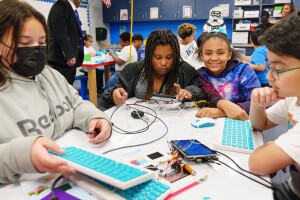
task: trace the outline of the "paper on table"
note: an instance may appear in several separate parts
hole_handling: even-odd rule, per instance
[[[40,174],[37,174],[37,178],[28,180],[21,181],[20,186],[21,184],[22,191],[26,200],[40,200],[47,196],[47,195],[51,194],[51,188],[52,184],[59,175],[57,174],[49,174],[41,176]],[[64,180],[58,183],[56,187],[63,186],[63,184],[65,189],[64,193],[68,193],[62,195],[72,196],[74,200],[74,196],[75,197],[79,199],[92,200],[96,200],[96,198],[92,196],[87,192],[80,188],[74,184],[64,179]],[[60,191],[59,194],[62,194]],[[65,187],[66,185],[69,187]]]

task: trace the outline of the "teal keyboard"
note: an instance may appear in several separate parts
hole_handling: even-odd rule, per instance
[[[52,154],[63,160],[67,161],[68,165],[72,167],[78,171],[89,176],[102,181],[108,184],[124,190],[147,181],[154,178],[154,172],[146,169],[141,168],[114,160],[106,156],[102,155],[98,155],[76,147],[65,147],[65,154],[59,155],[51,151],[48,151]]]
[[[145,199],[152,200],[162,200],[166,198],[170,194],[172,190],[170,185],[171,184],[165,181],[163,182],[158,180],[152,179],[148,181],[125,190],[121,190],[117,188],[107,184],[103,182],[92,178],[79,173],[75,174],[69,174],[65,175],[65,177],[76,184],[83,189],[90,193],[98,199],[112,199],[117,200],[121,199],[134,200],[134,199],[141,200]]]
[[[264,143],[261,141],[263,140],[258,138],[258,134],[253,134],[251,125],[250,121],[246,121],[236,120],[226,118],[225,117],[224,122],[223,132],[217,134],[216,143],[215,141],[214,147],[217,149],[227,150],[232,151],[246,153],[251,153],[258,145]]]

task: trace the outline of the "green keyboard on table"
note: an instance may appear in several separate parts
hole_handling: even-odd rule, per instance
[[[128,164],[114,160],[105,155],[98,155],[82,149],[75,147],[65,147],[65,154],[59,155],[49,150],[49,152],[59,158],[68,162],[68,165],[80,172],[94,178],[113,186],[118,188],[124,190],[147,181],[154,178],[154,172],[147,169],[137,167],[133,165]]]

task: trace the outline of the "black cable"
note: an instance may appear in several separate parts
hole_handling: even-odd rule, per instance
[[[144,111],[143,112],[152,116],[155,118],[153,122],[151,123],[150,124],[150,125],[157,119],[163,123],[163,124],[166,128],[166,132],[160,137],[151,141],[143,143],[132,145],[120,147],[106,151],[107,152],[103,152],[103,154],[106,154],[111,152],[114,151],[126,148],[141,146],[149,144],[159,140],[165,136],[166,136],[168,132],[168,128],[164,121],[158,117],[157,116],[156,112],[152,109],[145,106],[134,104],[127,104],[125,105],[129,107],[130,108],[132,108],[139,111],[140,110],[133,107],[131,106],[138,106],[143,107],[147,109],[149,109],[153,111],[154,111],[155,115],[152,114]]]
[[[58,200],[58,199],[55,195],[55,187],[59,180],[60,181],[63,177],[63,175],[60,175],[60,176],[56,178],[51,187],[51,199],[49,200]]]
[[[283,192],[279,189],[275,187],[273,187],[271,182],[269,181],[268,181],[260,176],[244,169],[237,164],[234,160],[227,155],[221,152],[217,151],[216,151],[217,153],[222,155],[226,157],[230,160],[241,170],[258,178],[262,180],[271,185],[271,186],[264,184],[244,174],[231,167],[225,163],[221,161],[216,157],[213,157],[210,161],[216,164],[222,163],[224,165],[235,171],[240,174],[255,182],[264,186],[275,191],[275,190],[279,192],[284,196]],[[218,162],[220,163],[217,163]]]
[[[141,118],[138,118],[143,121],[148,125],[146,127],[136,131],[127,131],[120,128],[116,126],[115,125],[114,123],[113,125],[113,130],[118,133],[123,134],[135,134],[142,133],[148,130],[150,126],[147,121]],[[123,132],[120,132],[121,130]],[[115,127],[116,129],[114,129]],[[117,128],[118,130],[116,130]],[[119,129],[120,131],[118,131]]]
[[[223,162],[219,160],[216,162],[219,162],[231,169],[243,176],[246,177],[251,180],[270,189],[275,190],[277,189],[273,187],[260,182],[249,176],[248,176],[241,172],[235,169]]]
[[[150,110],[154,113],[155,113],[155,118],[149,125],[148,122],[140,117],[140,119],[144,121],[147,125],[147,127],[145,127],[139,130],[133,131],[127,131],[122,129],[118,127],[113,123],[112,123],[113,125],[113,130],[118,133],[123,134],[136,134],[141,133],[147,131],[152,124],[153,124],[156,119],[157,115],[155,111],[156,110],[151,109],[151,108],[136,104],[125,104],[125,106],[132,105],[138,106],[146,108]],[[111,115],[110,120],[112,121],[112,119],[116,111],[120,108],[122,107],[117,107],[113,112]],[[129,108],[132,108],[137,111],[141,111],[141,110],[131,107]],[[115,130],[117,129],[120,130],[120,131]],[[142,112],[146,113],[143,111],[142,111]],[[116,129],[114,129],[115,126]],[[121,130],[123,132],[120,132]],[[148,112],[147,114],[149,114]]]
[[[249,171],[244,169],[237,164],[232,158],[225,154],[221,152],[217,151],[216,151],[217,153],[222,155],[226,157],[230,160],[241,170],[247,173],[257,177],[258,178],[264,181],[269,184],[271,184],[271,182],[265,179],[260,176]]]

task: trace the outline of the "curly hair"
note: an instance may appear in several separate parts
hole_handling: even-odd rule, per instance
[[[300,60],[300,39],[299,41],[300,35],[300,12],[296,13],[294,13],[282,19],[277,23],[266,31],[265,32],[259,39],[260,43],[265,45],[268,49],[278,55],[286,55],[291,56]]]
[[[183,24],[181,24],[178,28],[178,34],[180,38],[184,40],[186,38],[194,34],[196,30],[196,28],[193,24],[185,23]]]

